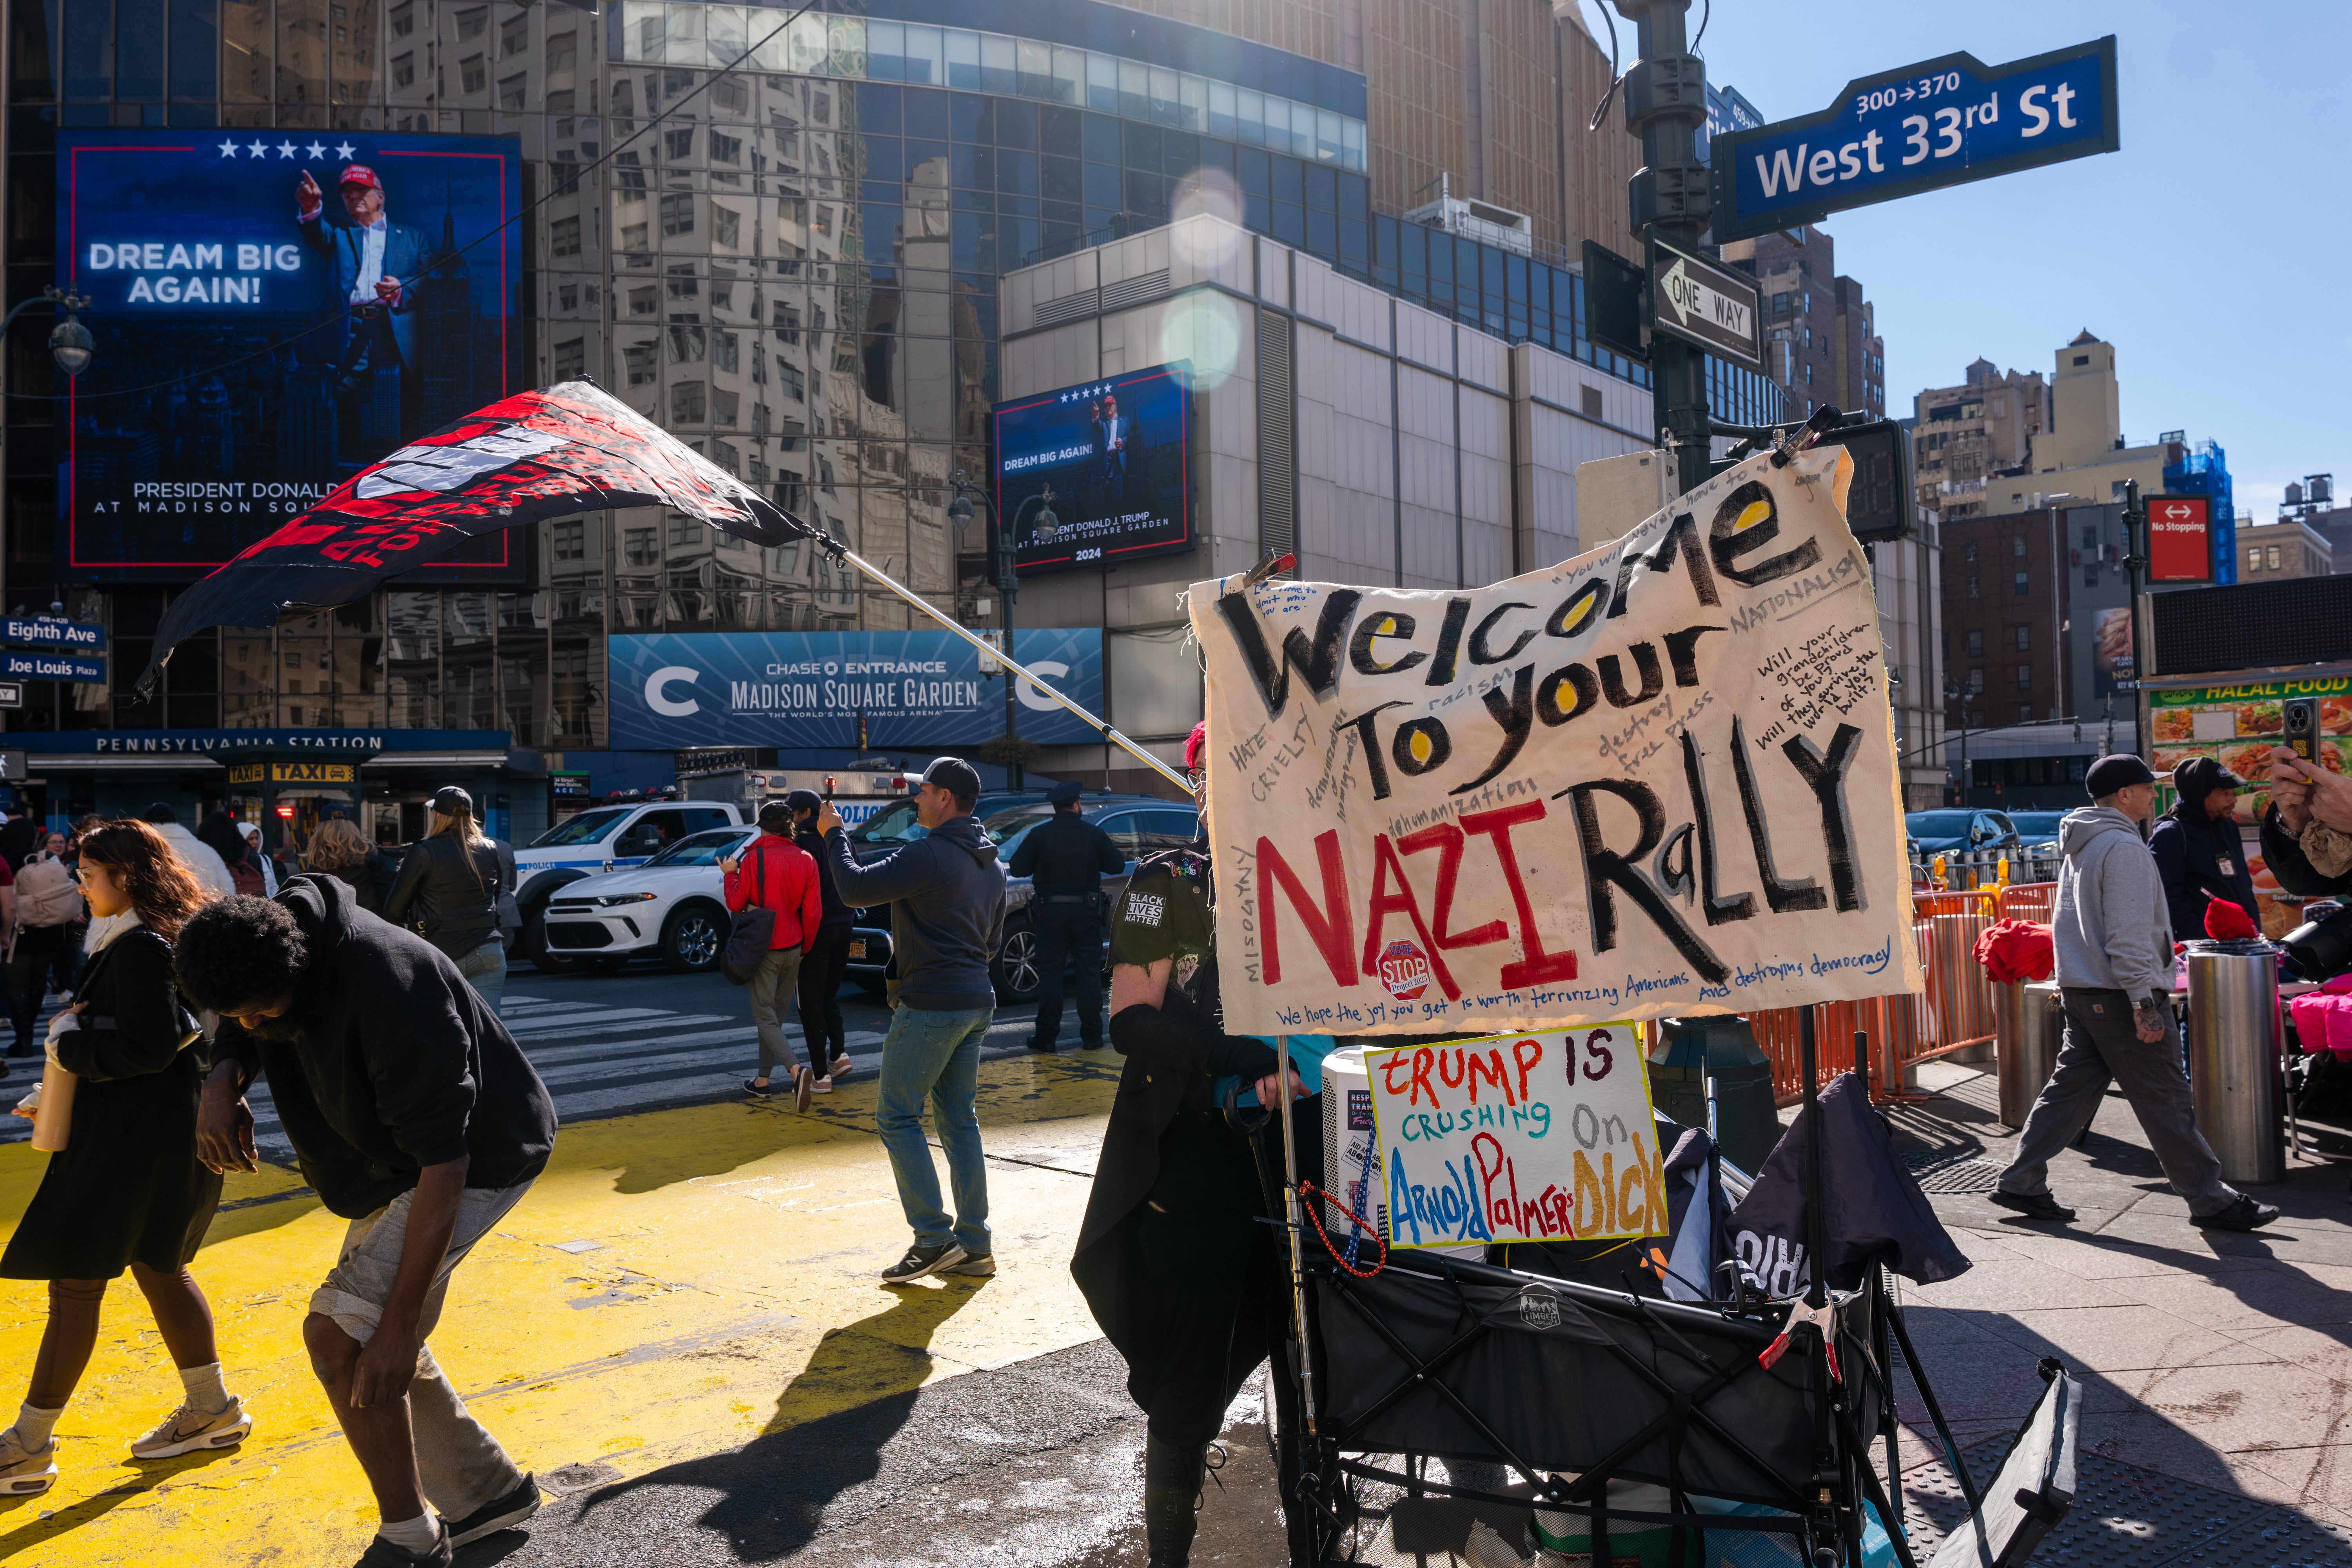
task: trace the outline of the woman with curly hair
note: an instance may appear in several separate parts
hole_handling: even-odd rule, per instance
[[[349,818],[332,817],[320,823],[310,837],[305,859],[309,869],[331,874],[352,887],[359,907],[372,914],[381,914],[394,872],[388,861]]]
[[[40,1185],[0,1258],[0,1277],[48,1280],[50,1310],[26,1398],[14,1425],[0,1430],[0,1496],[44,1492],[58,1476],[53,1430],[92,1352],[105,1288],[128,1267],[147,1300],[185,1388],[184,1403],[131,1448],[134,1459],[156,1459],[242,1442],[251,1420],[223,1384],[209,1304],[187,1269],[217,1206],[222,1178],[196,1157],[197,1103],[209,1053],[173,983],[173,942],[208,895],[163,838],[145,822],[110,821],[80,838],[80,880],[93,917],[86,969],[73,1005],[51,1023],[47,1057],[72,1076],[73,1098],[67,1146],[50,1157]]]

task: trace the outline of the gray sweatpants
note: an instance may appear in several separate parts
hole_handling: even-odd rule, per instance
[[[418,1323],[419,1354],[408,1397],[416,1462],[424,1493],[438,1514],[459,1520],[519,1487],[523,1476],[495,1438],[474,1418],[424,1342],[437,1324],[452,1272],[484,1236],[518,1204],[532,1184],[527,1181],[504,1189],[465,1189],[450,1242],[426,1296]],[[350,1338],[364,1345],[373,1337],[399,1268],[415,1190],[410,1188],[384,1208],[351,1222],[337,1264],[310,1299],[310,1311],[330,1317]]]
[[[2065,1020],[2062,1048],[2053,1073],[2029,1115],[2013,1159],[1998,1182],[2000,1191],[2022,1197],[2048,1193],[2048,1163],[2090,1123],[2111,1080],[2120,1085],[2175,1191],[2187,1200],[2191,1213],[2201,1217],[2227,1208],[2242,1195],[2221,1179],[2218,1159],[2195,1125],[2190,1089],[2180,1065],[2182,1047],[2171,1006],[2164,1006],[2165,1036],[2159,1042],[2143,1043],[2135,1034],[2131,997],[2121,990],[2066,987],[2060,992]]]
[[[793,1009],[803,953],[796,945],[771,951],[756,971],[748,987],[759,1047],[758,1077],[772,1078],[776,1068],[782,1068],[789,1078],[793,1072],[792,1055],[783,1026]],[[825,1075],[826,1066],[819,1058],[819,1048],[811,1037],[809,1045],[812,1066],[818,1076]],[[805,1019],[803,1033],[807,1036]]]

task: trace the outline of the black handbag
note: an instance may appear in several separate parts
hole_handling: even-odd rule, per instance
[[[732,915],[729,936],[719,960],[719,971],[732,984],[749,984],[772,950],[776,913],[754,901]],[[746,875],[759,878],[752,884],[754,899],[764,893],[764,862],[756,874],[748,855],[742,867]],[[751,854],[761,853],[756,846]]]

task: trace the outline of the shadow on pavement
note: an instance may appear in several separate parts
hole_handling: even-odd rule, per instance
[[[702,1528],[724,1533],[740,1559],[757,1561],[786,1556],[807,1543],[822,1527],[825,1508],[836,1495],[877,1477],[883,1449],[906,1423],[933,1365],[927,1345],[940,1325],[972,1300],[987,1280],[959,1278],[893,1289],[893,1302],[882,1311],[824,1334],[803,1370],[779,1393],[761,1436],[732,1452],[666,1468],[594,1494],[580,1509],[583,1521],[646,1489],[691,1489],[720,1496],[698,1521]]]

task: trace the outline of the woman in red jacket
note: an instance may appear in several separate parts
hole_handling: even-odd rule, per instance
[[[771,800],[762,806],[758,820],[761,832],[742,857],[721,858],[726,900],[730,912],[759,906],[775,914],[770,952],[748,985],[760,1047],[758,1071],[745,1084],[746,1093],[757,1100],[772,1097],[772,1069],[790,1064],[791,1057],[782,1025],[794,996],[801,961],[816,941],[823,911],[815,861],[792,840],[792,813],[784,801]],[[803,1021],[803,1031],[812,1066],[793,1071],[795,1108],[805,1111],[814,1092],[831,1092],[831,1079],[824,1076],[823,1047]]]

